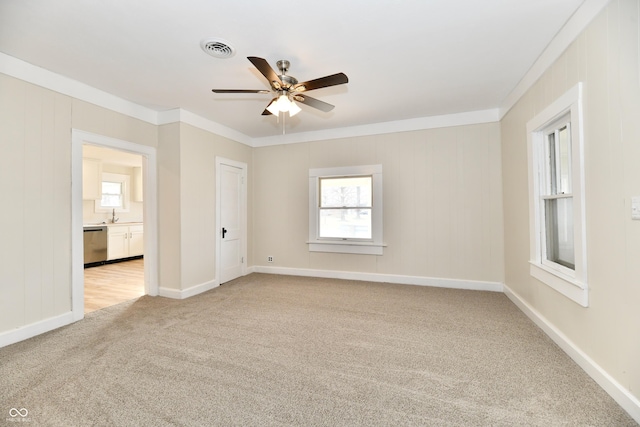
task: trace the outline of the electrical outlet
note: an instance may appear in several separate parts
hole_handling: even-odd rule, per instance
[[[267,262],[272,263],[274,261],[273,256],[268,256],[267,258]]]

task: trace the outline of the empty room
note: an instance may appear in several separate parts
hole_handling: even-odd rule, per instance
[[[199,0],[168,2],[0,0],[0,180],[2,187],[0,258],[0,424],[197,426],[516,425],[634,426],[640,423],[640,4],[639,0],[546,0],[315,2]]]

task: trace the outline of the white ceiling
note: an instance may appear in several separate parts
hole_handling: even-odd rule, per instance
[[[0,52],[157,111],[182,109],[253,138],[282,134],[282,124],[273,116],[260,116],[272,95],[223,95],[211,93],[211,88],[268,89],[268,83],[245,57],[256,56],[264,58],[277,70],[275,62],[282,58],[291,61],[290,74],[301,82],[343,71],[349,78],[349,84],[311,91],[308,95],[335,105],[335,109],[327,114],[303,105],[303,112],[286,121],[286,132],[290,134],[498,108],[584,0],[302,0],[298,1],[264,0],[243,1],[231,0],[0,0]],[[218,59],[205,54],[199,44],[208,37],[224,38],[237,50],[234,58]]]

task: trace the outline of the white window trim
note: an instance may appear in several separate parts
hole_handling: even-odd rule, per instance
[[[115,208],[115,212],[130,212],[130,177],[129,175],[113,173],[103,172],[101,177],[101,181],[118,182],[122,183],[123,187],[123,206],[120,208]],[[97,213],[111,213],[114,209],[111,207],[103,207],[101,204],[101,199],[97,199],[95,202],[95,207],[94,211]]]
[[[309,169],[309,238],[308,242],[310,252],[326,252],[360,254],[382,255],[384,246],[383,240],[382,177],[382,165],[365,165],[361,166],[324,168]],[[319,183],[319,177],[363,176],[361,175],[371,175],[373,179],[372,240],[352,239],[330,239],[318,237],[319,217],[318,199]]]
[[[527,123],[529,177],[530,223],[530,275],[584,307],[588,305],[587,264],[585,202],[583,110],[582,109],[582,83],[578,83]],[[539,175],[540,163],[545,161],[543,153],[544,135],[543,130],[566,113],[570,113],[571,129],[573,215],[574,232],[575,270],[543,261],[542,252],[545,237],[542,234],[540,192],[541,180]]]

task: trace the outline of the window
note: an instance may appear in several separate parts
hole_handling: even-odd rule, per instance
[[[372,176],[354,176],[350,177],[319,177],[320,194],[319,201],[319,238],[360,239],[371,239],[372,235],[371,219],[372,203]]]
[[[129,191],[130,176],[128,175],[112,173],[102,173],[101,190],[101,199],[95,201],[95,212],[110,212],[114,209],[118,212],[129,212],[129,200],[130,198]]]
[[[101,207],[119,208],[123,207],[124,201],[123,182],[118,182],[102,181],[101,202]]]
[[[382,238],[382,165],[314,169],[309,170],[309,251],[372,254],[381,255],[383,247]]]
[[[575,270],[575,254],[573,230],[573,197],[571,191],[571,169],[570,158],[571,154],[570,133],[570,114],[562,118],[558,124],[552,126],[545,131],[544,161],[540,167],[544,170],[544,182],[540,189],[540,204],[545,206],[542,212],[543,221],[541,225],[544,229],[543,234],[546,240],[543,246],[542,262],[562,266],[571,270]]]
[[[527,126],[529,151],[530,219],[531,246],[530,253],[531,275],[583,306],[588,306],[588,291],[586,277],[586,249],[584,203],[583,150],[581,99],[581,85],[579,84],[556,101],[531,120]]]

